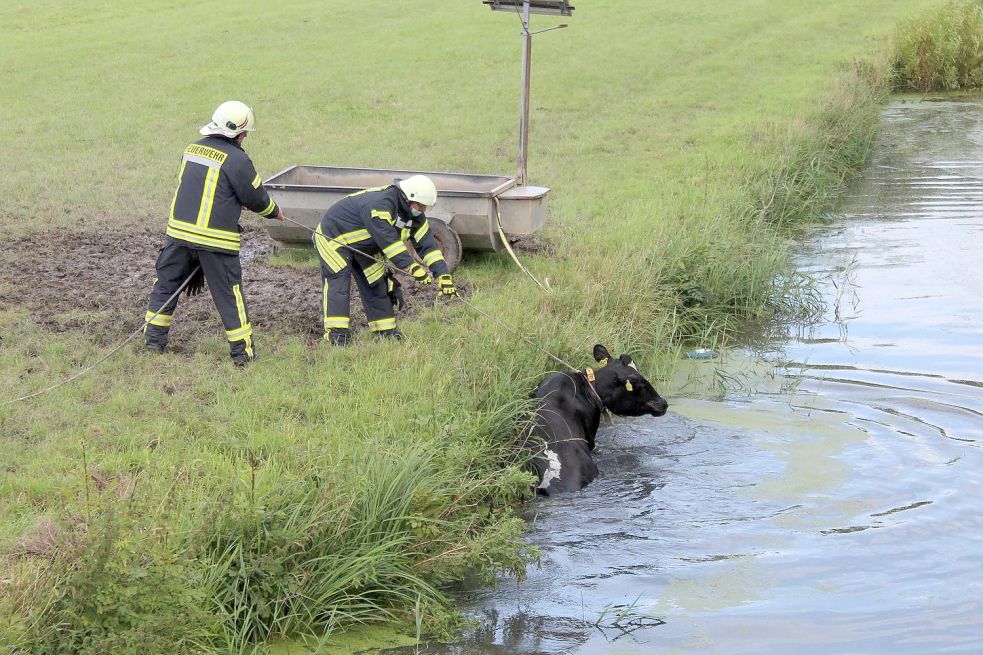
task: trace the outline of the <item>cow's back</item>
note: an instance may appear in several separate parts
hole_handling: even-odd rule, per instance
[[[540,481],[536,492],[546,495],[563,492],[578,491],[591,482],[597,475],[598,469],[590,454],[593,447],[600,412],[588,398],[576,379],[565,373],[555,373],[544,380],[533,393],[532,397],[537,403],[530,421],[528,433],[532,438],[527,441],[534,450],[532,462]]]

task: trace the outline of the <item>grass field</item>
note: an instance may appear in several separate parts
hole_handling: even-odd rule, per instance
[[[556,362],[460,304],[417,307],[401,345],[362,340],[350,351],[330,350],[304,337],[305,325],[258,332],[261,361],[243,373],[230,367],[219,325],[185,335],[182,352],[156,359],[129,348],[72,386],[26,403],[0,405],[0,630],[0,644],[19,644],[29,652],[244,652],[278,635],[324,634],[358,622],[391,620],[438,631],[454,628],[442,585],[468,574],[521,570],[530,558],[511,508],[526,494],[528,480],[512,444],[528,391]],[[584,1],[565,29],[535,37],[529,180],[552,188],[546,250],[523,258],[555,291],[545,295],[502,255],[468,255],[459,273],[474,302],[575,366],[586,366],[593,343],[632,353],[662,392],[683,342],[718,342],[801,301],[785,253],[789,225],[815,217],[864,154],[881,99],[894,26],[936,0]],[[139,326],[144,308],[90,303],[82,292],[73,313],[24,306],[22,290],[51,283],[26,264],[25,236],[57,241],[65,261],[89,257],[72,235],[162,231],[181,151],[220,101],[237,97],[255,106],[259,128],[244,144],[264,178],[294,163],[512,174],[515,166],[519,55],[518,20],[472,1],[235,3],[59,2],[6,1],[0,9],[0,66],[5,82],[0,222],[8,262],[0,288],[0,367],[10,399],[70,376]],[[117,264],[152,271],[152,257],[129,261]]]

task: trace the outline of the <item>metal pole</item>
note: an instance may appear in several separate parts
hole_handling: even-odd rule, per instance
[[[518,179],[519,185],[525,185],[527,176],[527,154],[529,123],[529,102],[530,88],[532,35],[529,30],[530,5],[529,0],[524,0],[523,5],[522,23],[523,27],[522,80],[520,104],[520,119],[519,138]]]

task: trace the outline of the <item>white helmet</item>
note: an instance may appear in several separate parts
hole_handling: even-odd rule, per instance
[[[255,130],[255,119],[252,109],[242,102],[233,100],[224,102],[217,107],[212,116],[212,121],[199,129],[201,135],[220,135],[233,138],[243,132]]]
[[[422,175],[414,175],[398,182],[398,186],[410,202],[416,202],[426,206],[427,208],[434,206],[437,200],[437,190],[434,183],[429,177]]]

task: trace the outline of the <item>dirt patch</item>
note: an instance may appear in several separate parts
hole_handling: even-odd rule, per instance
[[[550,242],[538,234],[512,237],[508,240],[514,252],[521,254],[523,253],[532,255],[539,254],[544,254],[550,257],[557,257],[558,254]]]
[[[11,555],[18,557],[28,556],[33,557],[52,557],[62,543],[64,536],[62,528],[47,518],[40,518],[33,529],[27,531],[14,545],[11,551]]]
[[[145,230],[134,232],[42,232],[6,241],[0,265],[0,309],[26,309],[34,322],[54,331],[83,329],[99,341],[112,341],[137,329],[142,323],[148,297],[154,278],[154,264],[165,239],[161,231]],[[316,340],[322,337],[320,275],[317,267],[272,265],[268,262],[274,243],[261,227],[244,230],[242,251],[243,285],[251,322],[259,332],[276,332]],[[223,334],[223,328],[208,292],[191,299],[182,294],[175,315],[171,344],[175,350],[181,350],[202,333]],[[420,288],[412,280],[402,279],[406,305],[400,319],[434,302],[434,287]],[[352,329],[364,329],[367,325],[353,284]]]

